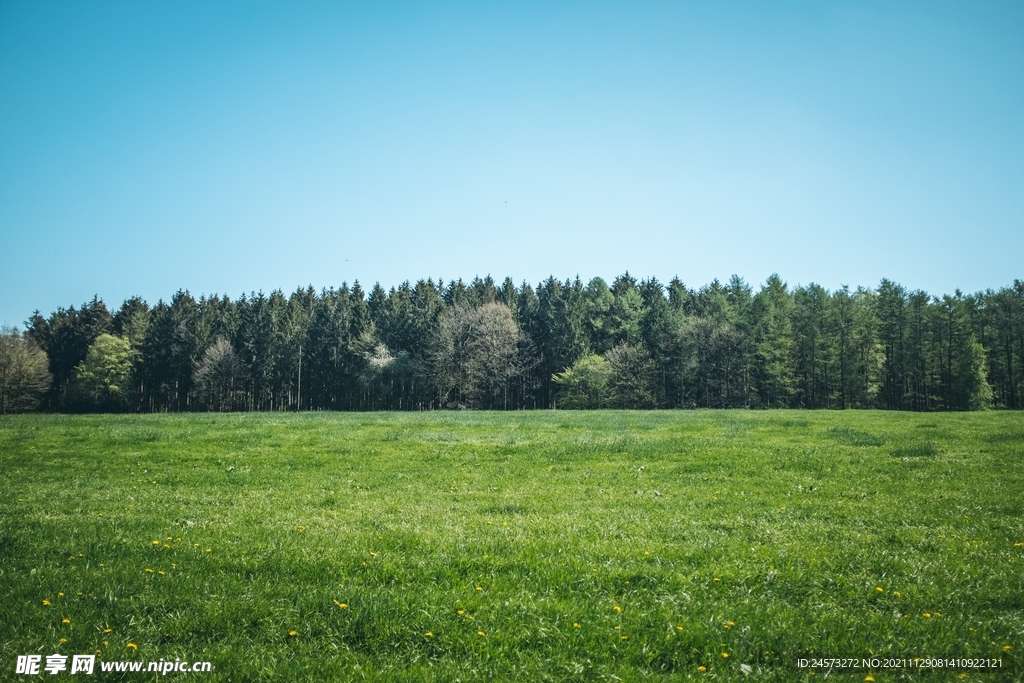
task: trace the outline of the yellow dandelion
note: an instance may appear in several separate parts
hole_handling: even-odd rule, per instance
[[[713,580],[713,582],[720,582],[720,578],[718,577],[714,577]]]
[[[145,571],[147,573],[151,573],[149,574],[155,573],[153,572],[155,571],[150,568],[146,568]]]
[[[67,642],[67,638],[60,638],[59,641],[61,643],[65,643]]]
[[[867,676],[866,676],[864,680],[867,682],[874,682],[875,680],[873,676],[869,675]]]
[[[200,544],[196,543],[193,544],[196,548],[200,547]]]
[[[728,658],[729,656],[730,655],[726,652],[722,652],[722,657],[724,658]]]
[[[64,597],[64,593],[62,592],[58,592],[58,597]]]
[[[164,545],[163,543],[163,547],[165,548],[168,548],[169,550],[170,546],[169,545],[165,543]]]
[[[628,636],[624,635],[620,637],[622,641],[628,640]]]
[[[474,617],[471,615],[467,615],[466,618],[469,622],[470,621],[474,620]]]
[[[573,625],[574,628],[580,628],[580,624],[578,622],[574,622]]]
[[[130,642],[125,646],[128,648],[133,650],[137,650],[138,646],[134,643]]]
[[[49,600],[45,599],[43,600],[42,601],[42,605],[45,606],[50,606],[51,604],[51,602]]]
[[[206,548],[205,551],[206,553],[210,553],[212,552],[211,548]]]
[[[483,590],[481,586],[476,586],[475,590],[477,591],[481,591]]]
[[[291,630],[288,632],[288,636],[291,637],[296,637],[298,634],[296,630]]]
[[[100,514],[97,516],[102,517],[104,516],[103,513],[98,513]]]
[[[161,570],[162,571],[158,571],[157,574],[162,576],[165,575],[165,572]]]
[[[165,539],[169,541],[173,540],[173,537],[169,536]]]
[[[347,609],[348,607],[349,606],[345,603],[341,603],[338,605],[340,609]]]
[[[478,630],[477,635],[481,637],[485,637],[485,633],[483,631],[479,631]]]
[[[880,593],[884,592],[884,589],[880,586],[876,586],[875,590]]]
[[[377,553],[371,551],[370,554],[373,557],[377,557]]]
[[[620,606],[616,605],[612,608],[617,612],[621,612],[622,610],[622,608]]]
[[[677,625],[676,628],[677,631],[683,631],[684,629],[684,627],[680,625]]]
[[[160,545],[160,544],[159,540],[153,540],[152,543],[152,545],[156,546]]]
[[[176,536],[175,541],[181,541],[182,539],[181,537],[177,537]]]
[[[1018,542],[1014,544],[1014,547],[1019,547],[1017,548],[1024,547],[1024,543],[1020,542]]]
[[[460,609],[458,610],[457,611],[457,615],[463,615],[465,612],[465,610]]]
[[[433,633],[428,631],[429,632],[424,633],[425,637],[430,638],[434,637],[434,635]]]
[[[78,593],[77,591],[77,595],[81,597],[82,595],[83,597],[84,593],[80,591]]]
[[[99,566],[101,567],[105,567],[105,563],[100,563]]]
[[[923,613],[923,615],[924,618],[929,618],[933,615],[930,614],[932,613],[927,612]]]
[[[701,665],[702,666],[698,666],[697,669],[700,672],[706,672],[706,670],[707,670],[705,666]]]
[[[104,629],[103,632],[105,634],[112,632],[112,629],[108,628],[106,629]]]
[[[901,595],[900,591],[893,591],[893,595],[896,597],[900,597]]]
[[[1009,651],[1012,649],[1011,645],[1008,644],[1003,647],[1003,650],[1008,652]]]
[[[622,627],[619,625],[613,626],[614,630],[618,630]]]
[[[102,652],[102,650],[98,648],[95,651],[96,654],[101,654]]]
[[[63,619],[62,620],[62,624],[69,624],[71,623],[70,619],[66,618],[65,618]]]

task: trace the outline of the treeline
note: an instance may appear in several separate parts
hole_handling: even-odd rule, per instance
[[[132,297],[112,313],[100,299],[29,319],[24,335],[8,330],[5,345],[35,359],[40,409],[55,411],[228,411],[497,409],[754,407],[873,408],[925,411],[1024,407],[1024,281],[995,291],[937,297],[884,280],[874,289],[828,291],[815,284],[791,289],[775,275],[756,291],[739,277],[691,289],[675,278],[666,287],[653,278],[639,281],[627,273],[611,282],[548,279],[535,287],[491,280],[405,283],[388,291],[377,285],[368,294],[357,284],[318,291],[256,293],[234,300],[216,295],[196,298],[184,290],[152,306]],[[4,411],[32,406],[23,388],[18,402],[4,398]]]

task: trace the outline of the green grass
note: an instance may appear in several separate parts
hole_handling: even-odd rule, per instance
[[[741,663],[753,668],[752,680],[821,680],[794,666],[798,655],[1003,657],[1005,669],[994,675],[969,674],[967,680],[1020,680],[1024,667],[1024,415],[1006,412],[925,415],[876,412],[598,412],[19,416],[0,419],[0,680],[29,680],[13,674],[16,654],[100,653],[99,660],[210,659],[214,673],[169,675],[203,681],[452,680],[739,680]],[[958,673],[873,672],[876,680],[957,680]],[[827,679],[864,681],[863,671]],[[122,674],[124,680],[153,680],[153,674]]]

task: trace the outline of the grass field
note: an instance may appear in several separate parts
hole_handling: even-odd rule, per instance
[[[922,656],[1003,658],[997,673],[858,670],[828,680],[1022,680],[1024,670],[1024,415],[1015,413],[919,414],[872,412],[598,412],[9,416],[0,419],[0,680],[29,680],[13,673],[19,654],[100,653],[97,660],[209,660],[212,673],[96,674],[99,679],[236,681],[423,680],[741,680],[803,680],[822,680],[826,671],[796,668],[797,656]],[[75,680],[66,672],[43,680]]]

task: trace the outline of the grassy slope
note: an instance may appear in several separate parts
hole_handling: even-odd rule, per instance
[[[791,661],[798,655],[1001,655],[1019,671],[1024,637],[1024,537],[1024,416],[1014,413],[921,415],[874,412],[610,412],[87,416],[29,416],[0,418],[0,678],[12,675],[15,654],[102,652],[101,659],[212,659],[216,671],[201,680],[546,680],[735,679],[748,663],[766,680],[803,680]]]

